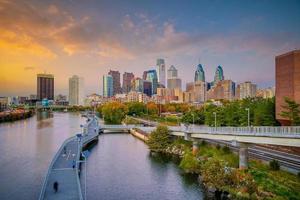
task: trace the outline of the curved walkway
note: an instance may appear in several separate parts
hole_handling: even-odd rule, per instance
[[[97,117],[92,116],[87,119],[89,119],[84,126],[84,133],[81,138],[74,136],[66,140],[62,145],[54,157],[49,167],[47,175],[45,179],[39,199],[41,200],[44,199],[76,199],[83,200],[79,178],[79,168],[80,156],[82,147],[86,145],[90,142],[97,138],[99,130]],[[54,182],[58,182],[58,191],[54,192],[53,186]]]

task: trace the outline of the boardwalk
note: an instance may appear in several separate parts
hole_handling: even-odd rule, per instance
[[[88,122],[84,126],[84,132],[83,136],[81,140],[75,136],[70,138],[65,141],[56,154],[51,163],[49,167],[48,171],[40,196],[39,200],[46,199],[83,199],[79,178],[79,171],[78,167],[79,165],[80,157],[82,146],[87,144],[98,136],[98,120],[94,117],[90,117]],[[53,186],[54,182],[59,182],[58,191],[54,192]]]

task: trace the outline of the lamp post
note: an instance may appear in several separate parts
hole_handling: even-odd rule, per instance
[[[217,113],[215,112],[213,112],[215,120],[215,129],[217,126],[217,120],[216,122],[217,117]]]
[[[248,127],[250,127],[250,108],[246,108],[245,110],[248,111]]]

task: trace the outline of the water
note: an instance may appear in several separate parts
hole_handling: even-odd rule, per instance
[[[175,163],[166,159],[159,157],[150,157],[147,146],[141,141],[128,134],[108,134],[100,136],[98,144],[91,149],[91,153],[88,159],[87,176],[87,199],[170,199],[174,200],[179,199],[202,199],[202,192],[195,179],[193,178],[181,175],[181,172]],[[85,120],[77,114],[67,113],[55,113],[51,115],[46,112],[28,119],[11,123],[0,124],[0,200],[13,199],[37,199],[50,162],[56,152],[65,139],[80,131],[79,125]]]

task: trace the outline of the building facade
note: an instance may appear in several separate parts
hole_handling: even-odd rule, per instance
[[[238,84],[236,91],[236,95],[237,99],[243,99],[249,97],[254,97],[256,96],[257,86],[256,84],[252,84],[252,83],[248,81],[243,83]]]
[[[156,70],[149,70],[147,73],[147,80],[151,82],[152,86],[152,91],[150,92],[153,94],[151,95],[156,94],[157,90],[156,92],[158,85],[158,80]]]
[[[207,87],[206,82],[202,81],[196,81],[194,84],[193,90],[194,94],[194,98],[195,102],[200,103],[204,103],[206,101],[207,97],[206,94],[207,96]]]
[[[43,99],[54,100],[54,75],[50,74],[37,74],[37,99],[41,101]]]
[[[224,73],[222,67],[219,65],[217,68],[215,73],[213,85],[216,85],[219,81],[223,81],[224,79]]]
[[[143,93],[150,97],[152,96],[152,82],[151,81],[143,80]]]
[[[158,83],[162,84],[162,85],[166,86],[166,72],[165,63],[164,59],[159,58],[158,60],[157,58],[157,62],[158,76]]]
[[[194,81],[197,82],[195,81],[200,81],[205,82],[205,73],[203,69],[203,66],[200,64],[199,64],[196,69],[195,74]]]
[[[276,97],[276,119],[283,125],[289,125],[291,122],[281,116],[281,113],[283,110],[282,106],[285,105],[284,97],[287,97],[293,100],[299,104],[300,102],[300,50],[295,50],[275,57],[275,61],[276,69],[275,68],[276,93],[275,91]]]
[[[273,98],[275,95],[275,87],[271,88],[259,89],[256,91],[256,97],[261,97],[266,99],[267,98]]]
[[[112,76],[113,80],[113,92],[114,96],[116,94],[122,93],[122,91],[120,81],[120,72],[118,71],[111,70],[107,73]]]
[[[123,83],[122,87],[123,93],[127,93],[131,91],[131,82],[134,77],[134,74],[132,73],[125,72],[123,75]]]
[[[114,95],[113,78],[111,75],[104,75],[103,78],[103,96],[106,97],[112,97]]]
[[[207,99],[213,99],[218,100],[220,99],[229,100],[229,101],[234,99],[235,97],[235,83],[231,80],[222,80],[224,81],[220,81],[213,87],[207,92]]]
[[[135,78],[131,81],[131,89],[132,87],[131,91],[142,92],[143,94],[144,90],[144,80],[140,78],[137,77]]]
[[[84,100],[85,96],[84,91],[84,79],[81,77],[76,76],[78,75],[74,75],[70,78],[69,79],[69,105],[84,105]]]

